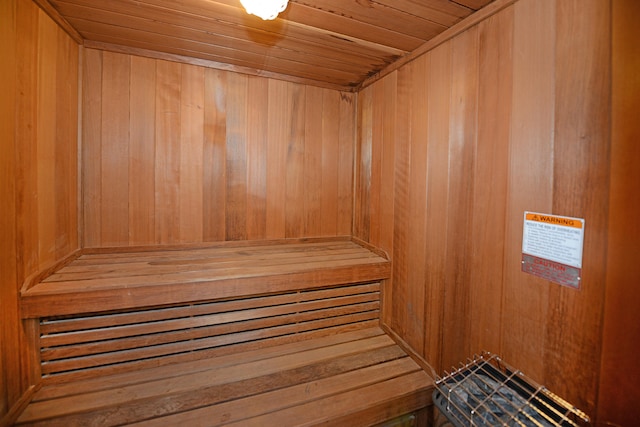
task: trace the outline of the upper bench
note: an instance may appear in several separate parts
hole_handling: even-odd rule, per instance
[[[342,284],[371,282],[389,278],[391,269],[389,258],[381,251],[350,237],[291,239],[213,243],[182,246],[82,249],[59,263],[33,276],[26,281],[21,292],[22,317],[35,318],[130,309],[198,301],[236,298],[254,295],[286,292],[303,288],[329,287]]]

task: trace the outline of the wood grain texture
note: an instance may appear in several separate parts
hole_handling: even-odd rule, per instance
[[[259,346],[199,360],[187,360],[167,366],[154,366],[147,369],[77,379],[68,383],[49,383],[36,393],[32,402],[18,420],[17,425],[45,425],[87,424],[99,419],[101,425],[173,425],[177,424],[200,425],[293,425],[327,423],[358,426],[373,425],[425,407],[431,403],[432,381],[409,356],[379,328],[364,323],[359,328],[330,334],[326,333],[269,346]]]
[[[479,23],[479,59],[478,128],[474,182],[483,183],[475,187],[473,205],[471,269],[474,273],[470,278],[470,301],[484,299],[497,301],[496,304],[472,304],[470,314],[470,351],[476,353],[485,350],[499,354],[501,350],[500,339],[501,314],[502,295],[503,287],[493,284],[503,283],[505,239],[507,180],[509,164],[509,148],[511,124],[513,79],[513,38],[501,36],[513,33],[513,8]],[[496,85],[484,85],[485,81],[494,81]]]
[[[418,286],[407,286],[406,318],[410,325],[406,338],[408,343],[414,348],[424,348],[425,330],[425,279],[428,265],[421,261],[425,259],[426,246],[423,239],[417,239],[413,236],[425,235],[426,229],[426,218],[424,214],[427,202],[427,168],[421,166],[426,162],[428,149],[427,142],[428,127],[420,126],[410,126],[410,155],[409,188],[407,242],[408,254],[407,259],[407,282]],[[418,59],[412,63],[411,78],[411,92],[409,100],[411,110],[408,118],[411,124],[427,121],[429,104],[424,100],[428,99],[427,71],[431,57],[425,56]]]
[[[95,254],[87,253],[60,266],[22,292],[22,312],[24,317],[38,317],[140,307],[212,299],[237,298],[252,295],[318,286],[332,286],[347,283],[382,280],[389,277],[390,264],[387,259],[348,239],[341,237],[300,241],[293,239],[271,241],[225,242],[214,245],[189,247],[180,246],[170,250],[165,247],[153,248],[126,248],[102,250]]]
[[[121,101],[130,99],[129,86],[121,83],[130,80],[130,63],[129,58],[123,55],[107,52],[103,54],[102,63],[103,78],[102,82],[101,139],[101,170],[104,174],[101,180],[100,192],[101,202],[101,214],[100,241],[102,245],[111,246],[125,244],[129,239],[129,199],[120,196],[128,193],[129,181],[129,119],[129,104]]]
[[[522,274],[520,267],[521,257],[522,217],[523,211],[552,212],[553,171],[554,59],[550,53],[554,51],[555,25],[551,25],[543,37],[534,37],[530,30],[544,23],[555,22],[555,1],[538,2],[519,2],[514,7],[514,26],[513,99],[508,183],[504,273],[503,312],[501,338],[503,342],[502,355],[516,365],[527,364],[529,374],[541,379],[543,370],[544,334],[546,324],[548,293],[552,285],[532,276]]]
[[[84,245],[88,247],[188,243],[214,241],[350,234],[351,229],[353,166],[353,96],[330,90],[182,64],[86,49],[83,95],[87,108],[83,116],[83,149]]]
[[[596,409],[602,339],[603,300],[605,296],[607,240],[599,231],[607,230],[609,213],[606,207],[609,199],[610,153],[612,145],[602,142],[610,140],[611,125],[610,104],[601,100],[609,100],[611,95],[610,57],[611,53],[611,22],[610,3],[597,1],[557,2],[557,17],[555,71],[555,128],[553,152],[553,211],[585,219],[585,235],[583,251],[583,264],[580,291],[576,292],[568,288],[554,286],[550,288],[548,307],[549,315],[545,339],[544,367],[548,385],[564,395],[579,388],[582,392],[573,403],[592,412]]]
[[[476,158],[476,152],[478,81],[478,37],[477,26],[452,39],[451,44],[451,68],[453,73],[451,82],[449,131],[448,196],[446,208],[447,213],[446,260],[444,278],[447,284],[443,307],[443,335],[442,362],[448,367],[463,359],[469,354],[468,341],[470,326],[470,313],[471,245],[472,222],[473,216],[468,214],[474,210],[473,196],[477,183],[474,179]]]
[[[426,167],[427,171],[427,200],[425,213],[426,219],[425,234],[432,237],[425,241],[426,250],[424,263],[426,264],[425,291],[425,331],[424,348],[416,350],[424,352],[426,358],[436,367],[440,364],[441,357],[440,353],[443,345],[443,311],[446,283],[444,279],[446,262],[446,235],[449,224],[447,211],[441,207],[446,206],[448,195],[448,180],[449,154],[448,145],[439,141],[448,141],[450,129],[449,99],[451,88],[451,44],[445,44],[428,53],[430,57],[427,87],[428,87],[428,113],[426,122],[428,126]]]
[[[239,351],[232,348],[266,347],[286,341],[295,341],[301,337],[297,334],[323,333],[319,329],[326,327],[335,331],[343,328],[360,329],[376,321],[379,315],[379,282],[363,285],[347,285],[325,290],[306,290],[303,295],[296,290],[281,294],[251,297],[233,301],[201,301],[196,305],[189,303],[183,306],[140,308],[136,312],[73,317],[59,322],[55,320],[43,320],[41,324],[45,335],[40,340],[42,367],[46,382],[67,382],[74,379],[100,376],[104,372],[129,372],[150,365],[151,359],[156,359],[156,363],[169,363],[158,359],[184,359],[184,352],[193,352],[192,359],[202,359],[214,353],[221,355]],[[116,322],[111,326],[107,326],[110,319]],[[331,331],[324,331],[324,335],[330,335]],[[90,327],[93,322],[99,327]]]
[[[129,242],[134,245],[142,244],[153,240],[155,235],[155,219],[154,212],[155,190],[155,145],[151,142],[155,141],[155,128],[156,104],[147,100],[155,99],[156,83],[156,62],[150,59],[139,57],[131,57],[130,66],[131,70],[129,95],[130,99],[129,140],[129,176],[128,191],[129,195],[128,206],[129,222],[128,220]],[[84,87],[88,90],[96,92],[96,88]],[[94,50],[86,50],[95,54]]]
[[[520,0],[499,10],[388,75],[372,82],[360,94],[355,224],[355,235],[371,242],[393,242],[386,251],[393,254],[392,288],[386,294],[390,310],[383,310],[383,322],[440,372],[481,350],[491,350],[591,414],[595,414],[600,357],[603,286],[606,264],[609,161],[608,64],[610,37],[608,2],[573,2]],[[522,222],[525,209],[584,218],[593,226],[585,243],[583,280],[581,291],[567,288],[521,272]],[[394,180],[394,209],[392,234],[373,208],[383,196],[379,182]],[[375,118],[395,102],[396,129],[394,137],[376,138],[382,130]],[[395,148],[394,170],[388,171],[374,167],[378,155]],[[395,97],[375,97],[385,84],[395,88]],[[424,304],[416,319],[409,314],[415,303]]]
[[[602,422],[612,422],[622,425],[635,425],[640,419],[640,409],[637,404],[640,399],[640,390],[633,379],[640,377],[637,361],[638,347],[637,340],[628,338],[640,336],[640,325],[638,311],[640,304],[640,289],[637,285],[640,281],[640,248],[637,243],[640,239],[640,224],[626,221],[640,209],[637,184],[640,180],[640,170],[636,167],[640,154],[640,146],[636,143],[640,137],[640,126],[635,113],[640,107],[640,76],[637,71],[640,66],[640,46],[636,41],[640,36],[640,27],[636,24],[640,16],[640,3],[627,0],[614,0],[612,4],[612,69],[611,166],[609,206],[607,263],[601,368],[600,372],[597,419]]]
[[[77,140],[78,116],[78,45],[31,1],[5,1],[1,7],[2,40],[0,48],[3,59],[1,67],[3,96],[0,105],[2,112],[2,172],[1,257],[0,301],[2,317],[0,324],[1,361],[0,378],[0,419],[4,416],[37,379],[37,370],[32,365],[35,354],[27,342],[26,335],[34,333],[29,324],[21,324],[17,296],[23,281],[33,273],[62,258],[78,248],[78,144]]]
[[[181,98],[182,70],[180,64],[165,61],[161,61],[156,63],[156,75],[157,88],[155,92],[156,115],[155,120],[155,161],[154,165],[155,183],[154,213],[156,227],[154,239],[154,243],[165,244],[179,241],[180,236],[179,219],[180,208],[179,191],[180,187],[181,125]],[[113,164],[114,169],[122,168],[125,164]],[[103,170],[103,177],[108,172]],[[148,102],[155,102],[149,98]],[[91,140],[84,143],[90,144]]]
[[[319,0],[289,3],[285,11],[272,21],[264,21],[248,15],[237,0],[213,0],[206,2],[187,0],[178,3],[166,0],[116,0],[106,3],[94,0],[37,0],[56,18],[61,26],[70,29],[80,43],[83,38],[88,46],[173,60],[241,73],[275,78],[337,90],[352,91],[364,80],[401,58],[485,6],[496,9],[490,0],[477,0],[464,5],[452,0],[422,1],[379,1],[363,3],[357,1]]]
[[[411,146],[410,133],[410,116],[411,76],[410,69],[403,69],[398,71],[397,82],[398,87],[397,128],[398,135],[393,146],[395,163],[394,175],[380,178],[393,179],[396,191],[394,192],[393,241],[394,265],[392,277],[392,287],[393,296],[391,325],[402,331],[402,335],[406,334],[410,325],[405,322],[407,314],[404,308],[408,305],[409,289],[407,278],[408,272],[408,246],[409,242],[408,229],[410,221],[409,214],[409,199],[410,195],[409,186]],[[368,228],[376,228],[378,218],[374,218],[367,223]]]
[[[82,202],[82,246],[99,246],[101,242],[101,182],[102,164],[101,160],[102,144],[102,52],[89,49],[83,49],[82,102],[82,160],[81,164]],[[85,141],[91,141],[90,145]],[[134,147],[134,156],[136,152]]]
[[[269,118],[268,104],[269,90],[269,81],[263,78],[249,77],[248,81],[247,120],[247,140],[255,142],[247,145],[247,235],[254,239],[265,239],[267,234],[267,197],[264,196],[267,190],[268,148],[267,150]]]
[[[17,402],[22,392],[28,387],[15,372],[20,372],[21,365],[20,338],[16,333],[20,326],[18,308],[16,304],[18,287],[17,276],[16,183],[15,176],[17,167],[16,162],[16,122],[9,120],[1,120],[0,125],[1,135],[10,135],[0,140],[0,148],[4,154],[0,159],[0,198],[4,201],[0,206],[0,283],[0,303],[2,307],[0,315],[0,389],[1,393],[0,404],[0,421],[4,422],[3,418],[13,404]],[[0,71],[0,87],[4,95],[0,101],[0,114],[4,117],[16,117],[17,93],[17,60],[15,55],[17,43],[17,10],[16,2],[3,2],[0,6],[0,53],[4,59]]]

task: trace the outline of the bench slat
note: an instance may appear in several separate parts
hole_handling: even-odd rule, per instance
[[[55,333],[133,324],[143,322],[151,322],[178,318],[188,316],[195,316],[264,307],[323,299],[341,297],[351,295],[379,292],[380,284],[376,282],[359,285],[342,286],[327,289],[311,290],[251,298],[244,298],[235,300],[208,302],[204,301],[184,306],[170,306],[170,307],[95,315],[84,317],[41,319],[41,333],[45,335]]]
[[[342,238],[338,239],[319,239],[315,241],[230,243],[191,248],[143,250],[139,249],[112,249],[108,252],[84,253],[63,262],[59,269],[48,269],[49,276],[36,275],[25,283],[21,292],[22,315],[26,318],[75,315],[97,312],[130,310],[134,308],[186,303],[197,301],[231,299],[348,284],[373,282],[387,279],[390,275],[390,262],[386,257],[356,242]]]
[[[370,253],[364,253],[356,248],[311,254],[307,253],[293,253],[273,254],[257,256],[239,256],[235,258],[223,258],[218,256],[206,258],[194,258],[179,260],[171,259],[167,260],[151,258],[146,261],[133,263],[130,259],[117,264],[80,266],[79,262],[83,261],[82,256],[70,266],[64,268],[44,280],[45,283],[80,281],[100,279],[128,278],[139,276],[154,276],[194,271],[198,271],[205,275],[227,275],[234,272],[240,272],[244,269],[273,268],[293,269],[303,264],[313,267],[321,268],[326,265],[346,264],[357,262],[361,263],[371,259],[377,259],[377,255]]]
[[[346,389],[355,390],[410,373],[416,372],[414,363],[406,357],[388,362],[348,371],[351,366],[344,366],[346,372],[327,377],[312,378],[312,382],[307,385],[307,376],[300,378],[296,384],[292,384],[277,390],[230,401],[221,403],[214,406],[202,407],[163,417],[157,414],[157,418],[132,424],[141,427],[161,427],[169,425],[217,425],[245,420],[249,418],[258,417],[273,411],[322,399]],[[281,425],[279,424],[262,424],[266,425]]]
[[[93,331],[83,331],[79,340],[74,341],[77,334],[67,333],[56,347],[50,347],[55,339],[47,340],[43,336],[42,343],[41,360],[47,361],[122,350],[204,338],[260,329],[265,329],[292,324],[330,318],[337,322],[347,323],[364,313],[373,313],[374,317],[378,315],[379,304],[376,300],[372,302],[353,304],[343,307],[334,307],[310,311],[302,309],[298,313],[294,307],[288,307],[287,313],[293,310],[293,314],[284,315],[284,311],[276,308],[267,312],[272,313],[278,313],[277,317],[267,316],[254,318],[241,316],[232,319],[230,315],[218,315],[208,316],[202,322],[198,319],[185,319],[175,326],[176,321],[170,321],[171,325],[154,325],[158,328],[149,329],[149,325],[136,325],[129,328],[118,328],[114,331],[103,330]],[[111,339],[105,339],[105,336],[116,336]],[[174,326],[179,329],[173,330]]]
[[[74,358],[42,363],[42,374],[49,375],[64,372],[116,364],[117,363],[135,363],[140,360],[188,352],[192,353],[196,351],[240,343],[267,339],[284,335],[294,335],[306,331],[318,330],[334,326],[360,322],[377,319],[380,314],[376,312],[365,312],[356,314],[347,318],[320,319],[298,324],[288,324],[271,328],[258,329],[249,331],[178,342],[93,355],[83,358]]]
[[[189,361],[181,361],[177,363],[116,374],[104,375],[67,382],[46,385],[34,396],[33,401],[47,400],[60,397],[116,388],[124,384],[134,384],[147,382],[151,378],[167,378],[204,371],[214,366],[220,369],[230,366],[278,357],[324,347],[328,347],[354,341],[358,341],[375,337],[386,336],[382,330],[375,326],[348,332],[344,332],[302,341],[297,341],[264,348],[250,349],[238,353],[223,355],[215,355],[215,365],[212,365],[212,358]],[[178,363],[180,367],[179,371],[175,368]]]
[[[332,395],[324,399],[318,399],[307,403],[282,410],[275,410],[266,414],[224,425],[232,426],[253,427],[273,426],[292,427],[308,425],[321,425],[325,423],[336,426],[365,426],[381,422],[429,405],[431,401],[430,395],[431,391],[428,386],[431,380],[425,372],[418,371],[379,383],[349,391]]]
[[[362,266],[368,264],[377,264],[381,261],[376,257],[334,260],[319,260],[307,261],[303,263],[297,262],[289,263],[287,270],[283,269],[281,264],[271,262],[266,265],[259,265],[253,264],[244,266],[219,269],[215,268],[208,269],[202,268],[188,268],[183,271],[171,268],[164,272],[160,271],[155,273],[141,276],[125,274],[118,277],[110,277],[108,273],[94,274],[92,278],[80,280],[73,280],[54,282],[44,281],[41,285],[46,283],[46,288],[42,286],[34,288],[30,291],[30,295],[40,295],[64,292],[68,293],[73,290],[80,291],[107,289],[115,288],[120,289],[139,286],[143,287],[150,284],[155,286],[194,282],[207,282],[219,280],[227,280],[237,278],[265,277],[277,275],[298,273],[311,270],[333,269],[337,267]]]
[[[83,329],[53,334],[49,333],[42,336],[41,341],[42,347],[48,347],[99,341],[116,338],[154,334],[162,332],[198,328],[215,325],[220,325],[253,320],[313,311],[335,307],[354,306],[359,307],[359,311],[377,310],[380,304],[365,304],[378,301],[379,293],[371,293],[357,296],[341,297],[330,300],[312,301],[296,304],[277,305],[252,309],[222,313],[194,315],[175,319],[170,319],[159,321],[144,321],[140,323],[94,329]]]
[[[242,425],[253,420],[246,417],[273,416],[272,411],[291,411],[301,405],[316,405],[326,400],[334,401],[336,393],[351,400],[350,394],[367,394],[367,399],[357,404],[362,408],[378,402],[384,403],[390,388],[396,392],[395,398],[425,389],[421,399],[405,398],[411,402],[396,405],[401,411],[397,415],[414,410],[426,405],[425,400],[431,387],[431,379],[387,336],[383,334],[360,340],[331,345],[331,339],[322,339],[326,343],[314,349],[313,340],[297,344],[299,351],[279,356],[264,355],[258,360],[244,359],[221,361],[219,366],[215,358],[200,362],[200,368],[191,374],[188,365],[184,371],[180,365],[174,365],[172,370],[160,368],[119,377],[120,381],[110,381],[104,390],[79,390],[68,385],[45,387],[36,394],[36,399],[20,417],[17,424],[41,422],[49,426],[88,425],[104,426],[128,424],[146,420],[140,425],[198,425],[198,419],[208,425],[218,425],[215,417],[223,417],[225,422],[243,420]],[[72,395],[59,395],[54,398],[48,389],[65,389]],[[256,425],[284,425],[277,421],[260,424],[258,420]],[[404,391],[393,385],[394,381],[405,385]],[[166,378],[158,377],[164,369],[165,374],[174,373]],[[372,334],[382,334],[378,328],[373,328]],[[306,350],[299,344],[309,344],[311,348]],[[335,408],[329,407],[326,413],[335,413]],[[99,379],[86,383],[99,384]],[[174,375],[176,370],[182,373],[178,376]],[[41,398],[49,392],[48,399]]]
[[[342,356],[357,354],[395,345],[385,334],[371,338],[343,343],[275,357],[227,366],[220,368],[216,366],[215,359],[211,359],[212,367],[206,370],[185,374],[175,377],[157,379],[147,373],[148,381],[125,387],[115,388],[55,399],[35,402],[26,409],[19,421],[29,422],[40,419],[57,416],[70,412],[76,413],[93,410],[105,406],[120,405],[132,401],[157,396],[157,394],[186,392],[204,387],[209,387],[233,381],[240,381],[259,375],[265,375],[298,368]]]

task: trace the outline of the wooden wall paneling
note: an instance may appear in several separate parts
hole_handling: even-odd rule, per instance
[[[383,105],[385,104],[384,93],[382,85],[377,85],[373,88],[372,95],[371,136],[371,153],[369,187],[369,217],[368,232],[369,236],[368,240],[375,245],[379,245],[380,235],[380,228],[381,220],[380,216],[381,208],[381,190],[383,178],[381,174],[382,161],[385,143],[383,131],[384,125],[384,120],[383,116],[384,110]]]
[[[233,73],[228,76],[228,96],[234,101],[227,105],[226,175],[227,183],[225,204],[226,214],[226,240],[242,240],[247,238],[246,226],[247,222],[247,147],[246,130],[248,126],[247,119],[247,84],[248,76]]]
[[[555,34],[555,0],[536,1],[522,0],[514,5],[513,76],[512,113],[505,243],[503,307],[501,337],[503,358],[513,365],[521,367],[529,376],[542,382],[544,370],[544,347],[547,319],[549,287],[554,286],[541,279],[521,272],[521,259],[523,214],[525,210],[550,213],[552,209],[554,98],[554,60],[549,52],[554,52]],[[543,33],[535,29],[546,28]]]
[[[640,156],[640,147],[637,143],[640,132],[640,125],[636,119],[636,113],[640,104],[640,76],[637,72],[640,65],[640,46],[637,42],[640,32],[637,21],[640,16],[640,3],[628,0],[614,0],[612,4],[612,86],[611,167],[607,267],[607,282],[602,363],[598,411],[599,420],[609,420],[624,425],[631,425],[640,420],[640,409],[637,404],[640,399],[640,391],[635,382],[639,371],[637,361],[638,343],[629,337],[640,336],[640,326],[637,309],[640,305],[640,292],[637,284],[640,280],[640,247],[636,244],[640,239],[640,223],[627,221],[640,209],[637,184],[640,180],[640,174],[636,164]]]
[[[203,208],[205,213],[203,219],[203,241],[223,241],[225,237],[226,212],[224,205],[226,198],[226,136],[227,72],[211,69],[205,69],[204,105],[203,156]]]
[[[398,73],[394,72],[388,75],[381,83],[383,90],[382,118],[383,122],[382,137],[383,143],[381,157],[381,169],[379,221],[377,226],[380,230],[378,241],[373,244],[386,251],[390,259],[394,259],[393,237],[395,208],[394,203],[395,184],[394,175],[396,135],[397,129],[397,90],[398,84],[397,79]],[[382,320],[385,325],[390,324],[393,307],[393,284],[392,280],[385,280],[382,299]]]
[[[83,78],[82,99],[82,165],[81,172],[82,194],[82,230],[83,247],[95,247],[101,245],[101,218],[102,206],[101,189],[102,163],[101,159],[102,143],[102,75],[103,51],[91,49],[84,49],[83,56]]]
[[[4,138],[0,138],[0,148],[3,154],[0,158],[0,197],[3,201],[0,205],[0,303],[2,307],[0,314],[0,422],[25,386],[20,383],[21,377],[15,373],[20,372],[20,340],[19,335],[20,325],[18,307],[17,261],[16,198],[16,120],[0,120],[0,131]],[[18,22],[16,2],[5,1],[0,4],[0,53],[3,59],[0,69],[0,85],[3,95],[0,101],[0,116],[9,118],[20,117],[16,114],[18,78],[16,53],[18,44],[17,27]]]
[[[101,147],[102,174],[101,179],[101,228],[100,232],[102,245],[109,246],[127,245],[129,238],[129,166],[129,143],[130,57],[126,55],[108,52],[104,52],[103,57]]]
[[[447,244],[447,231],[449,224],[447,209],[442,208],[447,205],[449,186],[449,166],[450,100],[452,81],[452,53],[451,42],[446,42],[428,53],[430,57],[428,73],[427,116],[428,131],[427,162],[427,203],[425,212],[426,220],[426,251],[424,263],[427,267],[426,274],[425,315],[425,331],[424,348],[420,349],[426,359],[440,373],[443,367],[441,353],[444,338],[443,313],[445,290],[445,271]]]
[[[409,119],[411,123],[409,133],[410,140],[409,191],[409,199],[407,205],[408,224],[406,240],[406,257],[408,265],[406,277],[407,296],[405,310],[406,322],[408,322],[407,331],[404,336],[404,340],[414,348],[420,349],[424,348],[426,275],[427,266],[425,262],[426,252],[426,219],[425,212],[427,201],[427,154],[428,128],[427,124],[428,112],[428,101],[427,73],[430,58],[427,54],[413,61],[411,68],[411,79],[410,110]],[[377,85],[383,89],[383,85]]]
[[[373,88],[367,88],[358,93],[358,142],[356,158],[357,159],[356,172],[357,176],[355,190],[355,207],[354,235],[364,240],[369,241],[370,228],[370,188],[372,168],[372,157],[373,131],[372,127],[373,119]]]
[[[282,177],[286,170],[287,160],[287,150],[293,113],[293,106],[289,90],[291,84],[283,81],[275,80],[269,80],[268,116],[269,120],[268,130],[267,191],[268,196],[266,217],[267,223],[267,238],[285,238],[286,208],[286,186]]]
[[[319,161],[321,174],[320,183],[320,201],[319,216],[320,224],[319,235],[338,235],[339,190],[340,154],[340,108],[341,92],[329,90],[322,90],[322,108],[321,122],[322,144]]]
[[[179,227],[179,242],[184,243],[202,242],[203,233],[203,166],[204,96],[204,68],[182,64],[181,77],[180,140]]]
[[[38,216],[30,213],[38,212],[38,182],[36,161],[38,146],[37,142],[38,118],[38,37],[39,15],[37,7],[30,2],[17,2],[16,9],[17,28],[23,29],[16,36],[16,52],[22,52],[16,58],[16,89],[15,139],[20,148],[16,152],[16,165],[15,182],[18,189],[16,193],[16,209],[19,213],[16,218],[18,252],[23,254],[21,262],[17,262],[18,282],[24,280],[29,274],[37,269],[39,264],[38,244]]]
[[[637,385],[637,380],[640,376],[640,368],[637,362],[638,352],[638,341],[632,337],[640,337],[640,324],[638,310],[640,306],[640,266],[640,222],[633,220],[640,209],[640,198],[637,193],[640,180],[640,169],[637,165],[640,154],[640,122],[636,119],[640,106],[640,46],[637,42],[640,38],[640,27],[636,24],[640,18],[640,3],[634,0],[613,0],[612,6],[612,93],[610,190],[608,228],[606,291],[604,312],[602,352],[597,409],[597,419],[602,422],[613,422],[623,426],[637,425],[640,419],[640,389]],[[588,222],[585,232],[589,232],[590,226]]]
[[[394,195],[394,180],[387,178],[393,176],[395,160],[395,150],[397,126],[397,111],[398,107],[397,100],[397,79],[398,73],[391,73],[382,83],[382,92],[383,96],[382,111],[382,137],[380,197],[379,218],[379,238],[374,244],[379,247],[388,252],[390,257],[393,252],[393,241]]]
[[[411,220],[409,216],[410,196],[411,141],[410,139],[411,119],[412,70],[411,63],[408,67],[398,70],[397,82],[398,86],[397,109],[397,134],[394,157],[395,161],[394,184],[393,251],[394,255],[392,277],[392,296],[393,300],[392,321],[390,325],[404,340],[407,335],[411,323],[407,316],[406,309],[410,297],[408,280],[409,260],[408,256],[409,238],[409,225]],[[385,179],[392,179],[392,177],[385,177]]]
[[[353,233],[354,189],[355,172],[354,171],[356,131],[356,95],[348,92],[341,92],[339,107],[340,112],[339,129],[339,155],[338,182],[337,235],[349,235]]]
[[[585,218],[585,235],[581,287],[579,291],[565,287],[552,286],[549,291],[547,328],[544,344],[544,376],[546,385],[590,414],[595,412],[600,359],[603,302],[605,294],[608,211],[606,207],[609,195],[610,151],[610,94],[611,16],[609,3],[596,0],[557,2],[555,63],[556,67],[555,102],[555,134],[553,150],[554,165],[553,176],[553,211],[559,214]]]
[[[291,99],[291,125],[287,139],[287,144],[285,174],[285,187],[286,191],[285,204],[285,237],[294,237],[303,235],[304,231],[304,162],[305,142],[304,137],[305,115],[305,108],[304,108],[306,88],[298,85],[289,85],[289,96]]]
[[[15,168],[14,172],[16,221],[14,226],[16,234],[16,256],[13,260],[17,273],[14,288],[17,292],[28,275],[39,268],[39,240],[38,169],[36,160],[38,148],[37,133],[38,129],[39,27],[42,15],[32,2],[16,2],[16,28],[20,29],[15,38],[15,52],[21,52],[16,57],[16,85],[15,134]],[[12,344],[11,354],[19,358],[20,368],[11,370],[11,379],[8,389],[11,394],[8,399],[14,402],[18,392],[35,383],[39,377],[38,353],[30,349],[29,321],[20,325],[16,297],[14,305],[2,305],[2,309],[15,316],[13,325],[8,319],[6,324],[12,329],[11,334],[18,339]],[[64,242],[72,243],[66,237],[77,236],[77,228],[66,230]],[[65,58],[71,66],[77,64],[73,58]],[[62,70],[56,74],[68,79],[68,75]],[[56,245],[57,254],[64,249],[64,245]],[[65,183],[57,179],[55,189]],[[4,155],[11,156],[10,152],[3,150]],[[69,123],[63,121],[62,126]],[[69,194],[77,194],[73,190]]]
[[[180,224],[179,219],[180,151],[180,133],[181,119],[180,108],[182,73],[181,64],[165,61],[158,61],[156,65],[157,76],[155,132],[156,136],[155,148],[156,152],[155,179],[156,184],[155,201],[156,244],[176,243],[179,238],[179,230],[175,227]]]
[[[56,172],[55,185],[56,230],[58,235],[56,239],[56,259],[62,259],[72,251],[79,247],[78,224],[78,97],[78,80],[71,77],[78,77],[79,46],[58,26],[56,43],[59,49],[56,66],[56,131],[55,154],[55,168]]]
[[[505,238],[506,204],[509,164],[509,151],[513,81],[512,73],[513,69],[513,8],[508,8],[480,23],[478,27],[479,37],[479,55],[478,122],[473,202],[471,241],[473,246],[470,255],[471,271],[469,297],[471,302],[469,315],[470,319],[469,342],[471,354],[487,350],[501,355],[501,344],[500,339],[503,285]]]
[[[85,113],[83,184],[85,235],[88,246],[104,245],[167,244],[229,240],[315,236],[324,235],[322,211],[331,217],[328,235],[350,234],[353,190],[353,95],[286,82],[159,60],[146,59],[125,54],[88,50],[84,98],[90,104]],[[323,164],[331,155],[338,159],[324,170]]]
[[[65,257],[78,247],[78,155],[78,67],[79,49],[73,40],[42,11],[38,9],[39,23],[38,39],[37,104],[37,164],[36,168],[37,178],[39,268]]]
[[[264,239],[267,233],[266,228],[267,190],[267,163],[268,153],[267,149],[268,133],[268,107],[269,85],[267,79],[254,77],[249,77],[248,83],[247,124],[247,139],[249,143],[247,149],[247,234],[249,240]]]
[[[322,169],[323,133],[323,115],[324,111],[323,98],[323,89],[315,87],[305,87],[304,141],[303,172],[303,207],[304,211],[303,228],[303,236],[317,236],[321,234],[322,224],[321,209],[322,179],[323,173]]]
[[[473,180],[474,175],[477,127],[478,67],[478,27],[473,27],[452,40],[452,68],[453,72],[451,92],[449,148],[449,195],[447,203],[448,218],[445,279],[446,283],[443,327],[444,341],[442,358],[445,365],[454,365],[469,356],[470,307],[471,253],[471,241],[473,210],[473,195],[476,185]]]
[[[56,107],[57,57],[58,52],[57,37],[57,26],[53,21],[43,18],[44,12],[40,11],[38,38],[38,57],[42,64],[50,64],[50,66],[39,66],[38,70],[37,139],[36,166],[38,197],[38,258],[41,265],[51,263],[56,260],[56,195],[55,191],[56,173],[56,142],[57,128],[56,117],[57,111]]]
[[[129,183],[128,190],[129,216],[128,220],[129,236],[129,244],[136,245],[155,244],[155,131],[156,103],[152,102],[156,97],[156,60],[132,56],[130,65],[131,69],[129,97],[130,112],[129,131]]]
[[[0,194],[3,202],[0,211],[0,423],[9,425],[10,408],[29,397],[28,390],[39,378],[37,366],[33,363],[38,355],[29,348],[28,337],[33,331],[33,323],[22,323],[19,305],[19,292],[25,278],[41,268],[69,254],[78,247],[77,208],[77,117],[78,47],[53,21],[32,2],[22,1],[4,1],[0,6],[0,50],[3,60],[0,72],[3,97],[0,103],[0,111],[4,119],[0,125],[3,137],[0,143]]]

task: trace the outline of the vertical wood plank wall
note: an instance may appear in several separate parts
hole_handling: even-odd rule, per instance
[[[18,296],[20,287],[27,276],[64,257],[79,248],[78,223],[78,161],[77,138],[78,116],[78,45],[31,1],[7,0],[0,2],[0,80],[1,84],[0,111],[0,201],[0,418],[35,380],[31,375],[30,356],[20,318]]]
[[[384,321],[440,372],[482,350],[493,351],[586,411],[594,412],[597,398],[603,310],[605,290],[609,182],[610,4],[599,0],[520,0],[364,89],[359,94],[354,234],[393,254],[393,283],[384,306]],[[523,212],[527,210],[584,218],[586,223],[581,290],[567,288],[520,272]]]
[[[234,240],[344,235],[351,234],[353,203],[354,94],[341,92],[259,77],[91,49],[84,50],[82,152],[83,242],[86,247],[189,243]]]
[[[640,110],[640,36],[640,2],[633,0],[613,0],[612,5],[612,108],[611,181],[607,262],[607,284],[603,328],[603,352],[598,401],[598,416],[600,421],[613,421],[622,426],[640,425],[640,398],[638,353],[640,332],[640,286],[640,222],[633,220],[640,210],[640,143],[640,123],[637,118]]]

